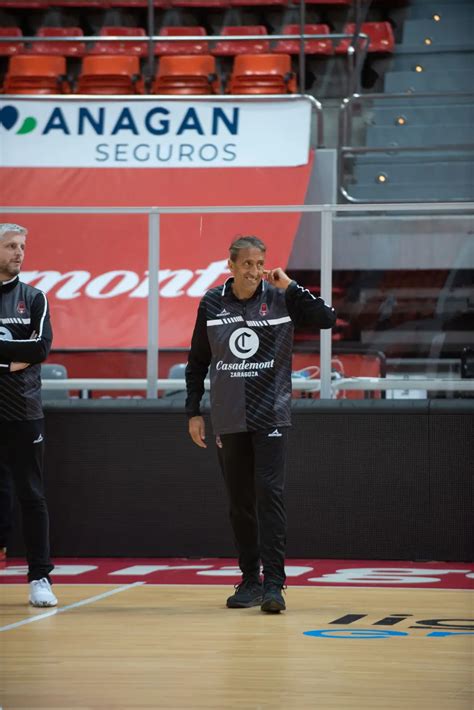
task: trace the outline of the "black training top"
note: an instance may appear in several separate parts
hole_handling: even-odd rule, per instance
[[[262,280],[253,296],[246,300],[239,300],[233,294],[231,277],[224,285],[209,290],[202,299],[198,311],[186,372],[187,397],[186,410],[189,417],[199,415],[205,377],[210,365],[211,399],[211,420],[216,434],[252,431],[291,425],[291,362],[294,325],[331,328],[336,320],[336,310],[293,281],[286,290],[279,289]]]
[[[45,294],[40,290],[21,282],[17,277],[7,282],[0,283],[0,420],[15,421],[42,419],[40,363],[45,360],[51,347],[52,335],[48,304]],[[11,362],[28,362],[31,366],[16,372],[10,372]]]

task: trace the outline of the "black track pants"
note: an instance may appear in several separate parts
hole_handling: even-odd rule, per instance
[[[283,584],[285,580],[284,562],[286,543],[286,516],[284,502],[285,465],[288,435],[288,428],[280,428],[273,430],[267,430],[221,435],[222,448],[217,449],[225,481],[230,507],[230,518],[239,555],[239,565],[244,576],[253,576],[259,571],[260,561],[263,566],[264,580]]]
[[[6,547],[7,545],[9,535],[12,526],[13,506],[13,484],[9,475],[2,475],[1,470],[1,459],[0,461],[0,549]]]
[[[0,475],[3,491],[7,490],[9,477],[13,482],[13,486],[21,507],[23,532],[28,562],[28,581],[47,577],[53,568],[50,560],[49,541],[49,516],[43,489],[43,464],[45,431],[44,419],[37,420],[0,423]],[[2,498],[5,508],[0,511],[3,518],[8,511],[6,499]],[[9,528],[9,520],[3,520],[4,527]]]

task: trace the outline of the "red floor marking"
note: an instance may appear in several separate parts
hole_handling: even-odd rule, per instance
[[[286,561],[287,584],[301,586],[341,586],[460,589],[472,589],[474,585],[474,564],[463,563],[356,560],[326,560],[290,559]],[[143,581],[150,584],[217,584],[232,585],[240,581],[240,572],[235,559],[197,558],[55,558],[54,582],[62,584],[125,584],[137,581]],[[0,569],[0,583],[23,583],[27,567],[24,559],[7,559],[6,569]]]

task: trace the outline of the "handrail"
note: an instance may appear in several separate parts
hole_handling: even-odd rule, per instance
[[[349,110],[355,102],[360,101],[385,100],[402,99],[410,101],[418,99],[447,97],[454,98],[474,98],[474,92],[458,91],[428,91],[430,92],[403,93],[405,92],[395,93],[377,93],[363,94],[355,93],[343,99],[339,109],[339,122],[338,126],[339,134],[339,146],[348,145],[349,133],[349,128],[351,128],[345,119],[348,115],[351,117]]]
[[[147,66],[149,81],[154,76],[155,70],[154,43],[152,37],[155,26],[155,8],[153,0],[148,0],[147,5],[147,20],[148,42],[148,47]]]
[[[306,89],[306,57],[304,37],[304,28],[306,20],[306,4],[305,0],[300,0],[299,5],[299,27],[300,31],[299,48],[298,60],[299,64],[299,80],[298,85],[301,93],[304,93]]]
[[[332,391],[386,391],[404,389],[413,389],[427,391],[474,391],[474,379],[436,377],[404,377],[347,377],[332,381],[331,386]],[[149,380],[143,378],[76,378],[54,379],[42,377],[42,389],[62,391],[67,390],[113,390],[146,391]],[[293,391],[319,392],[321,388],[321,382],[320,378],[307,379],[292,375],[292,387]],[[186,387],[185,379],[156,379],[156,389],[164,391],[184,391]],[[205,379],[204,384],[205,390],[210,390],[210,379]]]
[[[442,145],[396,146],[391,145],[375,147],[361,146],[350,146],[352,127],[352,107],[355,102],[364,102],[376,100],[406,100],[416,102],[417,99],[449,97],[450,98],[474,98],[474,92],[458,91],[431,91],[416,93],[399,93],[387,94],[383,93],[363,94],[355,93],[343,99],[339,109],[338,130],[338,182],[340,194],[349,202],[356,204],[368,204],[363,200],[350,195],[344,185],[344,159],[346,155],[361,153],[375,153],[394,154],[400,152],[407,153],[437,151],[449,153],[458,150],[474,150],[474,143]],[[371,198],[370,203],[378,204],[376,199]],[[433,198],[433,203],[437,202],[436,198]]]
[[[388,153],[392,154],[400,152],[429,152],[433,150],[441,151],[444,150],[451,152],[457,150],[474,150],[474,143],[470,143],[468,144],[446,144],[440,145],[434,144],[427,146],[396,146],[370,147],[364,146],[358,147],[346,146],[342,146],[341,149],[348,153],[365,153],[369,152],[378,153]]]
[[[250,205],[242,206],[238,205],[222,206],[162,206],[122,207],[44,206],[29,207],[25,206],[0,206],[0,213],[17,214],[148,214],[225,214],[233,213],[238,214],[265,213],[298,213],[325,212],[336,213],[341,212],[360,213],[385,211],[390,212],[423,212],[428,210],[433,212],[474,211],[474,201],[438,202],[433,204],[429,202],[370,203],[366,204],[330,204],[282,205]]]
[[[327,34],[305,33],[298,33],[294,34],[242,35],[200,35],[168,36],[163,35],[113,36],[89,35],[64,37],[38,36],[0,36],[0,42],[15,42],[19,43],[30,42],[62,42],[66,43],[73,42],[123,42],[127,43],[140,41],[145,42],[151,39],[154,42],[202,41],[206,40],[215,41],[225,40],[232,41],[261,40],[302,39],[354,39],[354,33],[335,33]],[[358,38],[370,42],[370,38],[364,33],[359,33]]]
[[[131,390],[146,391],[149,381],[145,378],[80,378],[50,379],[42,376],[42,385],[43,389],[55,390],[63,391],[61,390]],[[183,378],[179,379],[169,378],[169,379],[156,379],[156,389],[166,391],[183,391],[187,388]],[[303,391],[319,391],[320,387],[320,379],[306,379],[298,377],[292,377],[292,386],[294,390]],[[210,389],[210,380],[206,378],[204,382],[205,391]]]
[[[412,378],[404,376],[402,377],[389,377],[385,378],[369,377],[349,377],[336,380],[330,384],[334,390],[349,391],[353,390],[374,391],[382,390],[386,391],[393,390],[403,390],[410,389],[428,391],[474,391],[474,379],[451,378],[435,377],[421,377],[417,376]]]

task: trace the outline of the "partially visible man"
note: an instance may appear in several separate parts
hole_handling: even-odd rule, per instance
[[[33,606],[48,607],[57,605],[57,600],[51,588],[50,572],[54,569],[50,559],[49,540],[49,516],[43,488],[43,465],[45,430],[41,399],[41,362],[45,360],[51,348],[52,336],[48,304],[45,293],[19,281],[19,275],[24,258],[27,230],[17,224],[0,224],[0,473],[2,494],[0,501],[4,528],[9,529],[10,503],[8,499],[9,478],[11,479],[20,504],[28,565],[29,601]]]
[[[189,419],[189,435],[198,446],[206,448],[204,421],[200,412],[200,403],[204,390],[204,380],[210,365],[211,395],[211,417],[230,506],[230,518],[239,555],[242,582],[227,602],[228,608],[242,608],[260,605],[263,612],[277,613],[287,608],[282,593],[285,582],[286,513],[283,500],[288,431],[291,421],[291,363],[294,324],[318,328],[331,328],[337,320],[335,310],[290,279],[281,268],[265,269],[266,246],[260,239],[251,236],[238,238],[231,244],[228,265],[232,275],[225,284],[208,291],[200,302],[186,373],[187,394],[186,409]],[[263,565],[263,587],[259,564]]]

